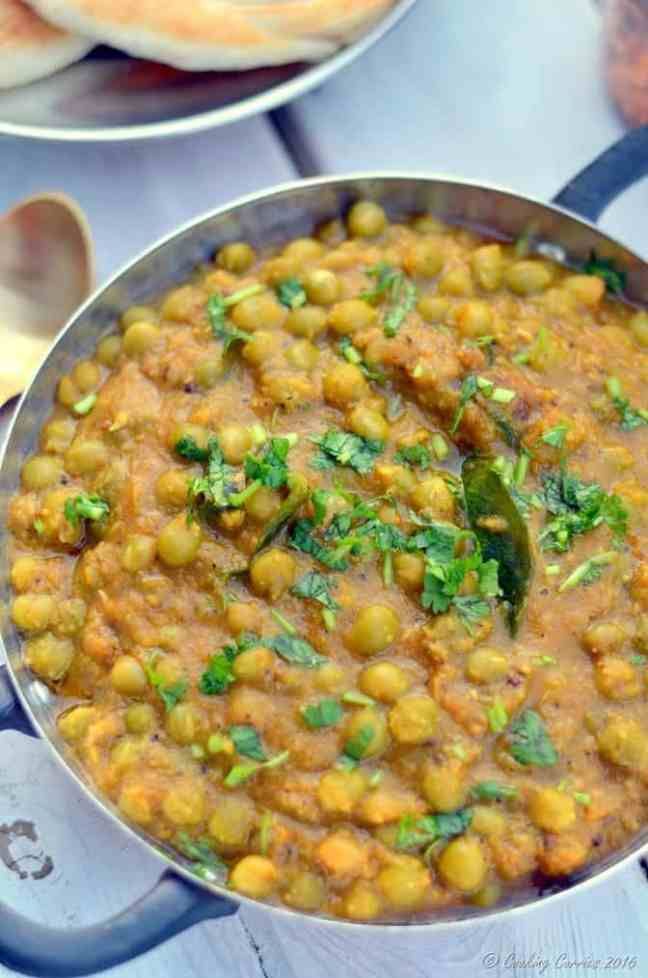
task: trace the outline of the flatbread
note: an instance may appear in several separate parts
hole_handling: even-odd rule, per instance
[[[66,29],[119,48],[133,55],[161,61],[185,70],[220,70],[243,69],[302,60],[317,61],[325,58],[364,30],[394,4],[393,0],[231,0],[29,0],[32,6],[48,20]]]
[[[0,89],[24,84],[46,76],[80,59],[94,46],[93,42],[68,33],[45,22],[22,0],[0,0]]]

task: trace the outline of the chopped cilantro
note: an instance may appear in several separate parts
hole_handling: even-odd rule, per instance
[[[292,310],[294,310],[306,304],[307,300],[306,293],[300,281],[296,278],[288,278],[280,283],[276,288],[276,292],[280,303]]]
[[[628,399],[623,395],[623,391],[619,380],[615,377],[609,377],[606,382],[606,389],[620,417],[620,426],[623,431],[631,431],[644,425],[648,425],[648,410],[642,409],[637,409],[632,407]]]
[[[216,509],[221,509],[230,505],[230,495],[237,490],[234,482],[235,470],[226,463],[223,453],[216,438],[210,438],[208,445],[207,470],[204,475],[192,479],[189,484],[188,503],[190,513],[194,513],[201,505]]]
[[[287,456],[294,439],[286,437],[272,437],[262,456],[258,457],[250,454],[246,456],[244,468],[245,474],[248,479],[255,481],[271,489],[278,489],[286,484],[288,476],[288,467],[286,463]]]
[[[577,803],[582,805],[586,807],[591,804],[591,795],[586,792],[574,791],[573,794],[574,799]]]
[[[366,378],[383,384],[385,380],[385,374],[378,369],[369,365],[363,358],[359,350],[354,346],[352,341],[349,336],[344,336],[339,343],[338,348],[343,357],[349,362],[359,367]]]
[[[225,353],[237,341],[246,342],[250,340],[251,334],[243,331],[234,326],[227,318],[227,310],[238,303],[265,290],[264,285],[256,284],[244,288],[226,297],[217,291],[209,297],[207,304],[207,314],[214,337],[223,341]]]
[[[315,571],[310,571],[305,574],[294,586],[291,590],[294,595],[306,599],[311,599],[318,602],[326,608],[334,612],[339,610],[340,606],[332,596],[331,592],[332,582],[326,577],[320,573]]]
[[[308,668],[318,668],[329,660],[317,652],[306,640],[297,636],[285,634],[280,634],[268,639],[264,640],[263,644],[274,651],[282,658],[290,663]]]
[[[232,665],[235,658],[242,652],[261,643],[258,636],[252,633],[241,633],[234,642],[224,646],[220,652],[210,658],[207,669],[203,673],[199,682],[199,690],[206,695],[216,695],[224,693],[235,680]]]
[[[478,393],[479,389],[476,376],[471,374],[464,379],[461,386],[458,406],[456,410],[450,430],[450,434],[455,435],[462,421],[466,406],[473,397]]]
[[[432,462],[432,456],[430,448],[423,444],[415,444],[413,445],[405,446],[397,451],[394,457],[394,461],[398,463],[407,465],[414,468],[417,467],[423,470],[428,469]]]
[[[288,760],[290,752],[286,750],[263,762],[256,763],[254,762],[234,765],[223,780],[223,784],[227,787],[236,787],[243,783],[259,771],[264,770],[273,769],[282,765]]]
[[[361,298],[374,303],[386,296],[388,303],[387,309],[383,317],[383,328],[385,336],[392,338],[396,336],[403,322],[408,314],[414,307],[419,296],[415,285],[401,270],[384,263],[380,263],[374,267],[367,269],[367,275],[374,279],[375,283],[373,288],[362,293]]]
[[[626,279],[626,275],[624,271],[618,269],[614,260],[598,257],[595,251],[591,251],[589,260],[583,264],[583,270],[585,274],[596,276],[603,280],[608,291],[615,294],[621,294],[625,287]]]
[[[439,840],[448,840],[466,832],[472,821],[473,813],[471,808],[466,807],[453,812],[422,816],[418,818],[412,815],[403,816],[399,823],[395,843],[395,848],[401,850],[413,850],[423,848]]]
[[[319,451],[312,460],[312,467],[318,469],[327,469],[337,465],[351,468],[360,475],[367,475],[372,471],[376,458],[384,449],[384,442],[374,439],[366,439],[359,435],[335,429],[330,429],[324,435],[310,439],[318,446]]]
[[[238,754],[260,761],[265,761],[267,756],[262,746],[260,737],[254,726],[247,724],[229,726],[228,734],[234,745]]]
[[[177,848],[192,862],[191,870],[198,876],[211,882],[226,882],[228,874],[228,867],[214,851],[209,840],[203,839],[193,839],[185,832],[179,832],[176,841]]]
[[[339,703],[333,699],[322,699],[319,703],[306,706],[301,710],[304,721],[310,729],[316,729],[333,726],[337,724],[343,715],[343,710]]]
[[[585,483],[565,470],[555,473],[545,473],[543,480],[542,500],[554,519],[550,520],[539,535],[541,549],[567,552],[575,536],[589,531],[604,523],[610,528],[616,540],[621,539],[627,531],[628,512],[619,496],[606,493],[597,483]]]
[[[541,717],[534,710],[526,709],[511,721],[508,734],[510,752],[514,759],[524,766],[536,766],[545,767],[555,765],[559,758]]]
[[[562,593],[580,585],[588,585],[598,580],[601,576],[605,567],[616,562],[619,554],[615,551],[608,551],[593,556],[577,566],[565,580],[559,586],[558,591]]]
[[[65,501],[64,510],[64,514],[66,519],[71,525],[76,527],[80,520],[89,520],[92,522],[100,522],[106,519],[109,514],[109,503],[101,497],[95,494],[88,494],[84,492],[73,498],[69,498]]]
[[[518,792],[517,788],[508,785],[504,785],[494,781],[484,781],[474,785],[471,789],[471,795],[476,799],[482,801],[503,801],[513,799],[517,797]]]
[[[198,446],[194,439],[184,434],[175,444],[175,451],[182,457],[189,461],[198,462],[207,462],[210,453],[208,448],[203,449]]]
[[[351,705],[372,706],[375,704],[375,700],[363,693],[357,690],[348,690],[342,696],[342,701]]]
[[[494,733],[500,733],[507,727],[509,720],[508,713],[504,704],[500,699],[496,699],[492,705],[486,712],[490,730]]]
[[[569,426],[563,422],[548,430],[542,435],[540,440],[545,444],[558,449],[562,449],[564,446],[566,437],[569,430]]]
[[[92,410],[96,403],[97,399],[97,393],[90,393],[84,398],[73,405],[73,409],[76,414],[82,416],[87,415]]]
[[[344,748],[344,755],[354,761],[359,761],[365,756],[366,752],[374,737],[375,733],[374,728],[369,724],[363,726],[350,738],[346,742]]]
[[[159,657],[159,653],[154,653],[144,665],[144,669],[148,680],[150,684],[155,690],[162,701],[167,713],[179,702],[183,699],[188,689],[188,685],[187,681],[183,679],[179,679],[174,682],[170,682],[165,681],[164,676],[154,667]]]

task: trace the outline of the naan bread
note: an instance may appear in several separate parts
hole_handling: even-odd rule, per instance
[[[133,55],[161,61],[185,70],[219,70],[242,69],[301,60],[316,61],[323,59],[363,31],[393,4],[393,0],[231,0],[30,0],[31,5],[48,20],[64,28],[119,48]]]
[[[94,46],[92,42],[68,33],[45,22],[22,0],[0,0],[0,89],[20,85],[46,76],[80,59]]]

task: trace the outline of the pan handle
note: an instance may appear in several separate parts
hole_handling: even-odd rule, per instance
[[[203,920],[224,917],[237,913],[237,904],[207,891],[167,871],[152,889],[124,911],[102,923],[79,929],[57,929],[37,924],[0,904],[0,964],[24,974],[44,978],[71,978],[93,974],[127,961],[155,947]],[[5,667],[0,666],[0,730],[18,730],[32,736],[36,736],[14,695]]]
[[[605,209],[617,196],[648,173],[648,125],[630,131],[571,179],[553,199],[553,203],[582,217],[596,223]]]

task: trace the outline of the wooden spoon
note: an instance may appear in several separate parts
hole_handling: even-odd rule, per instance
[[[74,311],[90,293],[94,284],[94,251],[91,233],[86,217],[78,205],[66,195],[53,193],[33,196],[20,203],[0,218],[0,388],[0,406],[24,389],[57,333]]]

